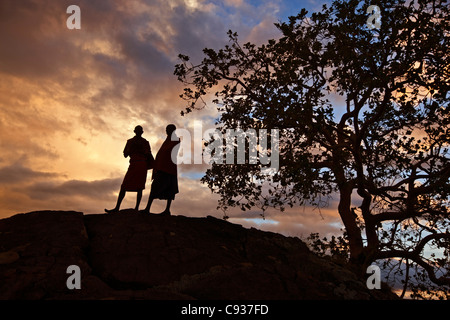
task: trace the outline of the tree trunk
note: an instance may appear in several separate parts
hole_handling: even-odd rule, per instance
[[[340,199],[338,207],[338,211],[348,234],[350,251],[350,263],[357,265],[363,265],[365,258],[364,260],[363,250],[364,250],[362,237],[360,229],[357,224],[357,216],[352,212],[351,207],[351,196],[353,188],[353,183],[346,182],[339,187],[340,193]]]

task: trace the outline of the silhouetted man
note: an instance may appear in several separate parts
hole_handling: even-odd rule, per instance
[[[179,192],[178,188],[177,171],[177,166],[172,157],[172,150],[175,158],[179,148],[180,139],[175,134],[176,126],[170,123],[166,128],[167,137],[156,155],[153,167],[152,184],[148,202],[144,212],[146,213],[150,213],[150,208],[154,199],[167,199],[166,209],[161,214],[166,215],[170,215],[170,208],[172,200],[175,198],[175,194]]]
[[[104,209],[107,213],[119,211],[121,203],[124,198],[127,191],[137,192],[136,205],[135,209],[138,210],[142,196],[142,192],[145,188],[145,184],[147,176],[147,159],[151,152],[150,143],[142,137],[143,129],[141,126],[136,126],[134,130],[135,136],[127,141],[126,145],[123,152],[125,158],[129,156],[130,158],[130,164],[122,184],[115,208],[110,210]]]

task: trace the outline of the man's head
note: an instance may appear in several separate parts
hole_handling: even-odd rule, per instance
[[[169,124],[168,126],[167,124],[166,131],[167,135],[170,136],[171,136],[174,131],[176,130],[176,126],[173,124]]]
[[[143,128],[139,125],[135,127],[134,132],[137,136],[141,136],[143,133]]]

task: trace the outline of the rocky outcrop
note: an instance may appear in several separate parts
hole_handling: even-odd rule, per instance
[[[371,290],[366,288],[365,281],[343,267],[313,254],[300,239],[254,229],[250,229],[211,217],[197,218],[174,216],[143,215],[132,210],[125,210],[118,213],[84,215],[78,212],[43,211],[16,215],[0,221],[0,299],[240,299],[393,299],[397,297],[387,289]],[[66,268],[71,265],[79,266],[81,273],[81,289],[68,289],[66,282],[69,276]]]

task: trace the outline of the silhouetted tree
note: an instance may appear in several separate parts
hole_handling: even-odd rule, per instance
[[[338,1],[309,16],[304,9],[286,22],[275,24],[282,34],[280,38],[258,46],[251,43],[240,44],[236,33],[228,32],[230,44],[219,50],[204,49],[204,59],[194,66],[186,55],[180,55],[181,63],[176,66],[175,74],[186,86],[181,97],[189,103],[184,113],[205,107],[205,98],[213,94],[220,114],[217,124],[222,131],[228,128],[280,129],[280,165],[278,171],[270,175],[263,173],[257,165],[212,165],[202,180],[213,191],[221,196],[220,207],[239,206],[244,210],[256,206],[281,208],[308,203],[320,205],[336,192],[339,198],[338,211],[344,225],[350,251],[350,262],[362,272],[374,261],[399,261],[424,273],[436,285],[443,288],[450,286],[449,265],[450,237],[449,222],[450,176],[449,143],[450,30],[449,5],[444,1]],[[371,28],[367,10],[370,5],[378,5],[381,10],[381,28]]]

